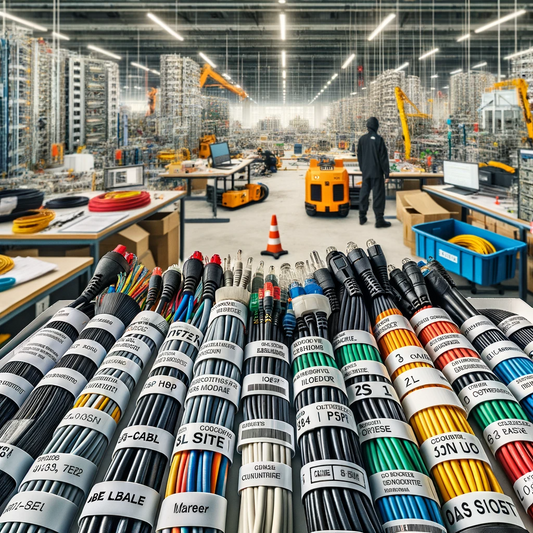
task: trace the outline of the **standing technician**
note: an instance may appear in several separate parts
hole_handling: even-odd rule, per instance
[[[363,225],[367,222],[367,213],[369,206],[369,197],[371,189],[373,193],[373,208],[376,220],[375,225],[376,228],[387,228],[392,224],[384,219],[384,214],[386,197],[385,188],[385,180],[389,178],[390,169],[387,149],[383,139],[377,132],[379,125],[378,119],[374,117],[370,117],[367,122],[368,133],[360,137],[358,142],[357,155],[359,166],[362,172],[362,185],[360,193],[359,208],[359,214],[360,224]]]

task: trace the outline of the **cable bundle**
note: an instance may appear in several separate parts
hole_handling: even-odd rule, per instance
[[[4,275],[5,274],[14,268],[14,262],[12,258],[4,255],[0,255],[0,275]]]
[[[87,205],[89,202],[89,198],[85,196],[66,196],[52,199],[46,202],[47,203],[43,206],[47,209],[63,209],[81,207]]]
[[[227,503],[225,497],[226,480],[229,465],[232,460],[235,441],[233,425],[240,398],[240,384],[245,330],[249,297],[248,287],[251,275],[251,257],[244,270],[239,253],[232,272],[231,261],[225,261],[224,286],[216,291],[216,304],[211,311],[208,328],[194,367],[194,376],[188,391],[182,422],[177,436],[165,497],[161,509],[156,530],[168,533],[185,533],[191,530],[195,533],[211,533],[225,529]]]
[[[329,280],[322,261],[316,251],[311,254],[316,268],[315,277],[329,284],[333,282],[332,274],[337,281],[338,298],[341,302],[339,319],[340,331],[333,339],[336,359],[344,378],[350,404],[357,426],[364,460],[375,504],[386,532],[405,531],[446,531],[442,522],[438,497],[419,451],[415,436],[406,419],[386,367],[382,364],[376,341],[371,332],[370,320],[365,307],[363,294],[357,284],[354,273],[345,255],[329,247],[326,259],[330,271]],[[399,480],[405,476],[416,481],[417,490],[410,493],[401,484],[395,492],[392,488],[392,480]],[[384,487],[385,483],[391,484],[385,492]]]
[[[523,531],[523,526],[512,499],[504,495],[492,471],[489,460],[485,456],[483,448],[467,421],[465,410],[442,373],[435,368],[429,355],[422,347],[409,323],[402,315],[392,300],[382,289],[363,250],[350,243],[348,257],[371,302],[371,315],[374,322],[374,332],[382,357],[389,371],[406,416],[416,435],[422,456],[435,482],[443,504],[442,513],[446,527],[453,532],[469,530],[474,531],[476,527],[507,527],[506,531]]]
[[[88,206],[89,211],[94,212],[111,212],[137,209],[145,206],[151,204],[151,197],[149,192],[145,191],[119,191],[113,192],[104,193],[90,199]]]
[[[477,253],[485,255],[491,254],[496,252],[496,249],[492,243],[487,240],[478,236],[465,234],[455,236],[447,241],[449,242],[468,249]]]
[[[39,209],[44,201],[44,192],[37,189],[15,189],[7,190],[0,190],[0,222],[7,222],[26,215],[29,211]]]
[[[245,349],[242,394],[243,421],[239,428],[238,451],[242,452],[242,466],[239,473],[239,490],[241,498],[239,533],[293,533],[292,479],[291,456],[294,452],[294,432],[289,420],[289,352],[283,341],[281,322],[283,312],[280,288],[272,266],[265,280],[262,261],[253,279],[249,313],[248,343]]]
[[[61,410],[63,416],[49,443],[33,464],[20,486],[19,493],[10,500],[0,520],[3,532],[32,532],[37,527],[61,533],[67,533],[78,508],[85,500],[98,467],[116,427],[127,406],[130,394],[137,382],[143,369],[161,344],[168,329],[168,325],[164,318],[150,310],[137,314],[145,301],[148,289],[148,273],[142,265],[136,265],[127,276],[121,275],[115,289],[120,292],[111,292],[100,298],[102,307],[107,307],[109,300],[114,302],[114,313],[99,313],[93,321],[98,321],[100,332],[109,337],[110,350],[100,350],[104,358],[101,366],[82,351],[98,345],[94,338],[89,338],[75,356],[91,365],[90,379],[77,398],[73,408],[68,410],[72,403],[67,401]],[[43,501],[45,506],[39,509],[30,504],[36,501]],[[118,308],[125,320],[117,320],[116,315]],[[136,496],[129,491],[130,504]],[[115,494],[118,503],[122,500]]]
[[[363,463],[353,416],[348,406],[348,400],[343,378],[336,365],[331,344],[328,339],[328,316],[330,309],[328,300],[303,263],[298,263],[290,288],[293,308],[297,323],[297,339],[292,345],[293,376],[296,414],[297,438],[302,458],[301,481],[302,495],[308,531],[355,531],[365,533],[381,532],[382,528],[372,504],[367,475],[362,467]]]
[[[12,232],[18,234],[28,234],[37,233],[48,227],[50,223],[55,217],[55,212],[47,209],[38,209],[40,210],[31,211],[24,216],[17,218],[13,221]]]

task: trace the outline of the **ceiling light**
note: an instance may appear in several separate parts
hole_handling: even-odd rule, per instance
[[[444,86],[443,89],[449,89],[449,86]]]
[[[485,66],[487,66],[487,62],[482,62],[478,64],[473,66],[472,68],[474,69],[477,68],[481,68]]]
[[[346,69],[349,65],[355,58],[355,53],[352,53],[344,63],[341,68],[344,69]]]
[[[286,2],[286,0],[278,0],[280,4],[285,4]]]
[[[157,75],[160,75],[160,72],[156,70],[151,69],[151,72]]]
[[[327,87],[328,86],[331,84],[331,80],[330,79],[327,83]]]
[[[431,90],[436,90],[436,88],[435,87],[431,87]]]
[[[282,67],[285,68],[286,66],[286,55],[285,51],[282,51],[281,54],[282,63]]]
[[[500,78],[506,78],[506,75],[500,74]]]
[[[147,16],[149,18],[157,24],[175,38],[180,41],[184,41],[184,38],[173,30],[166,24],[157,17],[151,13],[148,13]]]
[[[408,66],[409,66],[409,62],[405,62],[405,63],[401,65],[401,66],[394,70],[397,72],[402,70]]]
[[[27,26],[43,32],[47,32],[47,29],[44,27],[34,23],[7,13],[5,12],[0,12],[0,16],[2,17]]]
[[[286,86],[286,82],[284,79],[283,84],[284,89]]]
[[[439,75],[437,74],[435,74],[431,76],[431,79],[434,79],[439,77]]]
[[[526,10],[519,10],[490,23],[475,30],[475,33],[480,33],[489,29],[495,26],[497,26],[522,15],[526,13]]]
[[[222,76],[228,80],[231,80],[231,76],[230,76],[226,73],[221,74],[224,75]]]
[[[279,17],[280,19],[280,37],[282,41],[285,41],[286,37],[286,15],[282,12]]]
[[[461,67],[460,69],[457,69],[451,72],[450,71],[450,75],[458,74],[458,73],[462,72],[462,71]]]
[[[61,34],[57,32],[52,32],[52,35],[57,38],[63,40],[70,41],[70,39],[68,36]]]
[[[352,93],[349,94],[351,95],[356,95],[356,92],[352,92]]]
[[[134,86],[134,89],[140,90],[141,88],[137,86]]]
[[[461,42],[470,38],[471,38],[471,34],[466,34],[462,36],[457,39],[457,42]]]
[[[199,52],[200,57],[210,65],[214,68],[216,68],[216,64],[203,53],[201,52]]]
[[[338,73],[336,73],[332,76],[331,81],[332,81],[338,77]]]
[[[368,38],[368,42],[369,41],[373,40],[389,23],[397,16],[394,14],[389,14],[381,23],[371,34]]]
[[[148,71],[151,69],[147,68],[147,67],[135,62],[131,62],[131,65],[138,68],[142,69],[146,71]]]
[[[532,52],[533,52],[533,47],[519,52],[517,52],[512,54],[505,57],[503,58],[507,60]]]
[[[235,87],[240,89],[242,87],[240,85],[236,84]]]
[[[439,50],[439,48],[436,48],[432,50],[423,54],[423,55],[418,58],[420,60],[422,60],[438,52]]]
[[[87,48],[91,50],[95,51],[104,55],[106,55],[115,59],[119,60],[122,58],[121,57],[117,55],[110,52],[104,50],[98,47],[92,45],[88,45]]]
[[[126,89],[129,89],[129,86],[125,86],[122,88]]]
[[[282,78],[285,79],[286,79],[286,70],[283,70],[282,73]]]
[[[367,87],[363,87],[362,90],[367,90]]]

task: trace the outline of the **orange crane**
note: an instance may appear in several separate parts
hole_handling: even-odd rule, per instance
[[[248,97],[247,93],[239,86],[233,84],[227,80],[221,75],[212,69],[209,64],[205,64],[201,71],[200,82],[200,87],[219,87],[224,88],[244,99]],[[216,84],[210,85],[206,85],[207,79],[210,78],[216,82]]]
[[[151,88],[151,90],[147,93],[148,99],[148,110],[145,116],[149,116],[154,114],[155,112],[157,96],[157,92],[158,92],[157,88]]]

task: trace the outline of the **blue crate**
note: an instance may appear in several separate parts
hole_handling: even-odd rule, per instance
[[[525,249],[526,243],[514,240],[454,219],[443,220],[415,225],[412,229],[416,235],[416,251],[417,255],[426,259],[435,258],[450,272],[454,273],[483,286],[493,285],[515,276],[517,253]],[[485,239],[492,243],[496,249],[496,253],[485,255],[477,253],[460,246],[447,242],[450,238],[464,234],[475,235]]]

